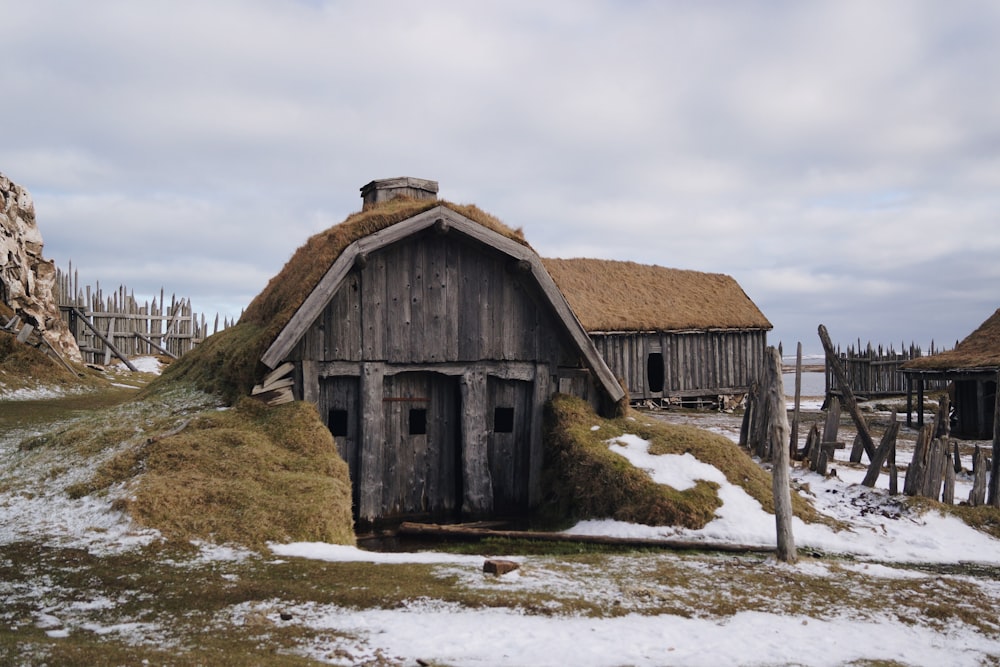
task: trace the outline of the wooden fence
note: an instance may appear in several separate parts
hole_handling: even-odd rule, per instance
[[[190,300],[170,295],[169,301],[161,287],[159,299],[139,303],[132,292],[124,286],[105,294],[98,283],[93,287],[80,285],[78,275],[71,265],[66,273],[57,268],[57,278],[54,292],[61,314],[77,341],[85,363],[108,364],[116,356],[127,363],[129,358],[146,355],[165,355],[176,358],[189,351],[209,335],[233,324],[225,319],[221,324],[216,314],[211,333],[205,315],[193,312]]]
[[[857,347],[851,346],[844,353],[838,345],[836,352],[853,393],[860,398],[872,398],[903,395],[907,394],[907,379],[900,369],[905,362],[923,356],[921,348],[911,343],[909,347],[902,347],[899,353],[892,347],[885,348],[880,345],[876,348],[870,343],[863,349],[859,341]],[[828,362],[825,369],[826,396],[842,394],[835,374]],[[942,389],[947,386],[947,381],[925,382],[925,388],[929,390]],[[929,354],[933,355],[945,350],[936,349],[932,341]]]

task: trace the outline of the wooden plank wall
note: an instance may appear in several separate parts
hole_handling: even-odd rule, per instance
[[[839,346],[836,351],[846,374],[850,387],[854,394],[868,398],[887,396],[903,395],[907,393],[906,376],[899,370],[904,362],[923,356],[921,348],[912,343],[907,347],[902,345],[898,353],[893,347],[873,346],[870,342],[863,348],[859,341],[856,347],[852,345],[843,352]],[[838,381],[828,363],[825,369],[827,394],[839,393]],[[935,390],[947,387],[947,381],[935,381],[927,380],[925,384],[925,390]],[[929,354],[934,355],[945,350],[936,349],[932,341]]]
[[[541,360],[553,366],[576,363],[569,357],[554,316],[542,306],[543,300],[532,292],[531,280],[520,278],[505,256],[476,249],[470,252],[466,243],[450,236],[434,236],[430,233],[416,240],[397,244],[369,256],[363,266],[351,271],[327,307],[291,353],[288,358],[345,361],[382,360],[392,363],[435,363],[492,360],[502,361]]]
[[[205,315],[193,312],[190,300],[172,295],[168,299],[162,289],[158,298],[141,302],[136,299],[133,291],[122,285],[106,294],[98,283],[94,286],[80,285],[78,273],[71,264],[67,272],[58,269],[54,293],[63,318],[76,338],[85,362],[101,364],[109,362],[109,352],[106,346],[90,328],[79,321],[79,312],[99,331],[110,339],[117,349],[127,357],[162,354],[139,336],[145,337],[178,357],[189,351],[207,336],[235,324],[226,319],[221,322],[216,314],[211,333]]]
[[[591,338],[615,375],[625,379],[632,400],[640,400],[657,396],[706,396],[745,392],[761,373],[767,332],[759,330],[742,331],[717,331],[674,333],[669,332],[637,333],[591,334]],[[662,392],[654,394],[648,387],[647,366],[651,352],[661,352],[664,365],[664,386]]]

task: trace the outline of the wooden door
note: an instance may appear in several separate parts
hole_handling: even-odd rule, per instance
[[[422,517],[453,518],[460,512],[462,488],[461,482],[459,402],[458,378],[427,372],[405,372],[384,377],[383,409],[386,447],[383,462],[382,514],[383,518]]]
[[[525,381],[506,380],[491,376],[487,380],[487,405],[488,457],[493,490],[494,512],[501,516],[524,513],[529,507],[529,477],[533,383]]]
[[[352,488],[352,499],[355,509],[358,505],[358,489],[361,433],[360,432],[359,379],[355,377],[330,377],[320,379],[319,412],[334,438],[340,456],[348,465]]]

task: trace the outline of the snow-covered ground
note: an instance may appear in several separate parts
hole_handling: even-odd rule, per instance
[[[821,616],[747,610],[722,618],[632,612],[600,618],[571,613],[530,613],[517,608],[470,609],[438,600],[415,599],[398,609],[349,609],[329,604],[247,603],[229,608],[227,622],[238,623],[252,612],[277,617],[279,609],[316,634],[298,652],[329,664],[355,664],[392,655],[388,664],[413,664],[420,657],[451,665],[842,665],[861,660],[880,660],[905,665],[993,665],[1000,655],[1000,640],[959,622],[943,628],[930,623],[902,623],[890,615],[850,609]],[[869,578],[916,578],[930,586],[950,578],[976,587],[991,599],[1000,599],[1000,578],[929,573],[919,564],[976,562],[986,567],[1000,567],[1000,542],[936,512],[919,514],[889,495],[884,484],[873,490],[857,485],[865,471],[835,464],[837,474],[827,478],[795,468],[792,481],[810,497],[819,511],[850,526],[841,532],[824,525],[794,522],[795,544],[816,552],[848,558],[804,558],[792,566],[768,558],[753,565],[775,576],[836,577],[845,570]],[[0,472],[0,545],[22,540],[84,548],[94,553],[127,550],[156,539],[155,532],[136,529],[127,517],[112,510],[113,497],[69,499],[63,489],[87,473],[85,469],[44,476],[34,466],[51,465],[39,453],[16,450],[23,433],[0,434],[0,459],[7,463]],[[689,456],[649,456],[645,440],[628,435],[608,445],[662,482],[682,489],[699,478],[718,482],[723,502],[716,519],[700,530],[649,527],[604,520],[582,522],[568,531],[573,534],[650,537],[773,546],[774,518],[740,488],[729,484],[719,471]],[[430,563],[465,586],[528,592],[562,586],[612,605],[615,592],[600,572],[567,577],[557,570],[553,557],[517,556],[522,568],[500,577],[482,575],[482,557],[434,553],[379,553],[320,543],[273,544],[265,558],[307,558],[328,561],[368,561],[386,567],[409,562]],[[735,440],[739,431],[738,417],[713,416],[705,425]],[[202,546],[203,560],[248,557],[245,551]],[[642,560],[621,560],[629,568]]]

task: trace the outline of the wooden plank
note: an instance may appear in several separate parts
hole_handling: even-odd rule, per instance
[[[544,456],[544,441],[543,437],[544,407],[552,394],[551,375],[548,364],[538,363],[536,369],[533,386],[534,394],[531,409],[530,454],[528,489],[528,502],[530,507],[536,507],[542,502],[542,483]]]
[[[17,343],[26,343],[26,342],[34,329],[33,325],[26,323],[17,334],[16,339]]]
[[[488,529],[471,524],[448,525],[402,522],[397,530],[398,534],[427,536],[456,537],[466,537],[471,539],[494,538],[551,542],[563,542],[623,546],[658,548],[677,550],[712,551],[731,553],[774,553],[775,549],[771,547],[725,543],[708,543],[701,541],[691,541],[637,538],[624,538],[599,535],[576,535],[568,533]]]
[[[138,338],[144,341],[147,345],[165,355],[170,357],[175,360],[179,357],[158,344],[154,342],[148,337],[136,331],[133,335]]]

